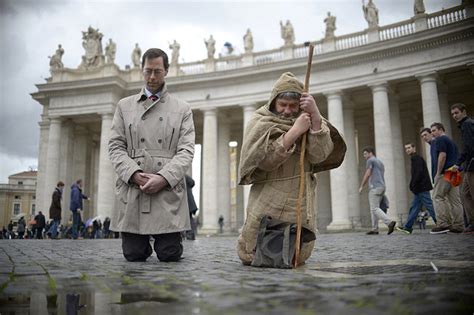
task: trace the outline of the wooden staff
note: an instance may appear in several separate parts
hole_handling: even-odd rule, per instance
[[[296,246],[294,262],[295,269],[299,263],[301,239],[302,224],[301,219],[301,208],[302,200],[305,189],[305,183],[304,160],[305,150],[307,135],[307,131],[303,135],[301,143],[301,148],[299,164],[300,166],[300,181],[298,198],[296,210],[297,220]],[[311,72],[313,52],[314,50],[314,45],[307,43],[304,45],[309,45],[308,60],[304,86],[304,92],[308,92],[309,88],[309,84]]]

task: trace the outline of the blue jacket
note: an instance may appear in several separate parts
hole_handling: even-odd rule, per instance
[[[74,212],[78,209],[83,209],[83,206],[82,199],[86,199],[88,198],[86,195],[82,194],[82,190],[81,189],[77,184],[73,184],[71,187],[70,209],[70,210]]]

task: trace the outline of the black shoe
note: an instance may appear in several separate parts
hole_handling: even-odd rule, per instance
[[[377,235],[380,233],[377,231],[372,230],[366,233],[368,235]]]
[[[388,226],[388,233],[387,233],[388,235],[392,234],[396,225],[396,221],[392,221]]]
[[[451,233],[455,233],[458,234],[463,233],[464,230],[462,229],[449,228],[449,232]]]

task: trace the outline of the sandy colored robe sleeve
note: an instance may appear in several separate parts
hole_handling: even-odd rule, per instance
[[[326,160],[333,150],[334,148],[334,144],[331,138],[330,131],[327,122],[323,119],[320,131],[314,132],[311,130],[308,132],[306,148],[306,154],[308,161],[312,164],[316,164]]]

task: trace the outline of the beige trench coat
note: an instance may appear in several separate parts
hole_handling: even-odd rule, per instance
[[[139,93],[120,100],[117,106],[112,125],[109,144],[109,156],[118,176],[116,187],[117,200],[116,207],[111,219],[111,230],[116,231],[140,234],[160,234],[190,230],[189,214],[184,175],[191,165],[194,153],[195,134],[192,113],[189,105],[169,94],[165,83],[162,90],[161,97],[158,101],[153,102],[146,97],[144,89]],[[170,185],[156,194],[147,194],[142,192],[137,185],[131,183],[130,179],[135,172],[140,170],[149,173],[159,174],[165,178]]]

